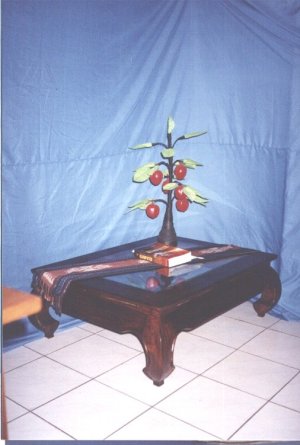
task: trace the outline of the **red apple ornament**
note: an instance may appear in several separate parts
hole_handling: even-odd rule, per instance
[[[150,277],[148,277],[146,281],[146,288],[149,289],[157,289],[160,285],[159,281],[156,277],[152,276]]]
[[[177,179],[179,180],[183,180],[185,178],[187,171],[187,169],[184,164],[180,163],[178,163],[175,168],[174,170],[174,174]]]
[[[146,208],[146,214],[149,218],[154,219],[159,215],[160,209],[158,205],[154,203],[150,203]]]
[[[188,198],[187,197],[184,192],[183,190],[183,186],[181,185],[179,185],[175,190],[174,194],[176,199],[179,200],[184,199]]]
[[[163,178],[163,173],[159,170],[155,170],[149,178],[152,185],[157,186],[160,184]]]
[[[188,208],[189,206],[189,202],[187,198],[183,198],[185,199],[180,199],[176,201],[176,209],[181,212],[185,212]]]

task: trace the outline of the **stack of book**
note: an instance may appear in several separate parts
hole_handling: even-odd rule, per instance
[[[187,250],[179,247],[175,247],[157,242],[149,246],[132,251],[136,257],[140,259],[149,261],[161,265],[162,267],[169,268],[187,263],[203,263],[209,261],[213,261],[221,259],[254,253],[256,250],[243,248],[233,245],[221,245],[213,247],[209,247],[198,249]]]
[[[134,250],[135,256],[140,259],[149,261],[160,265],[164,267],[172,267],[192,261],[193,257],[191,251],[186,250],[181,248],[168,245],[157,242],[148,247],[140,249]]]

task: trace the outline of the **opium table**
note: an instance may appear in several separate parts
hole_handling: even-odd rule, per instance
[[[147,364],[143,370],[156,386],[161,386],[174,369],[173,355],[176,338],[180,332],[192,330],[257,295],[261,294],[260,298],[255,301],[254,308],[258,316],[263,316],[280,300],[281,284],[278,275],[270,265],[276,255],[255,250],[244,255],[220,259],[203,263],[187,264],[170,269],[162,268],[153,269],[153,265],[149,262],[149,270],[122,273],[115,275],[76,280],[71,283],[64,297],[62,305],[62,313],[120,334],[130,333],[137,337],[143,348]],[[133,257],[132,250],[156,241],[155,237],[127,244],[54,264],[60,267],[93,259],[107,261]],[[44,332],[46,337],[51,338],[59,324],[49,313],[49,303],[43,299],[43,311],[30,317],[32,324]],[[198,249],[219,246],[215,244],[180,237],[177,242],[180,247],[188,249]]]

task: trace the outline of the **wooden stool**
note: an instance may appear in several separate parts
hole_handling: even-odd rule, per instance
[[[42,302],[41,298],[29,293],[10,288],[4,288],[2,290],[2,321],[3,325],[16,321],[24,317],[38,313],[42,307]],[[1,417],[1,437],[4,441],[8,439],[6,415],[5,393],[4,388],[4,384],[3,369],[2,371],[1,401],[2,406]]]

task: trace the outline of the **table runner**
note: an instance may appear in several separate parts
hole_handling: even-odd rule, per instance
[[[47,301],[54,309],[57,314],[61,316],[62,308],[62,300],[72,282],[77,280],[98,277],[110,276],[123,273],[127,273],[145,270],[151,270],[162,267],[144,260],[134,258],[132,259],[123,259],[107,262],[86,263],[82,264],[70,265],[57,269],[57,266],[48,266],[42,267],[33,271],[32,288],[33,293],[39,295]]]
[[[54,309],[57,314],[61,316],[63,298],[72,282],[77,280],[98,277],[102,277],[134,272],[145,270],[151,270],[161,268],[161,266],[154,263],[136,258],[127,258],[113,261],[107,261],[95,262],[95,260],[91,260],[81,263],[75,262],[72,264],[72,260],[63,266],[58,268],[57,264],[37,268],[32,270],[33,275],[32,284],[32,292],[44,298]],[[219,245],[213,247],[199,248],[191,249],[192,255],[200,262],[214,261],[220,259],[256,252],[251,249],[246,249],[232,245]]]

